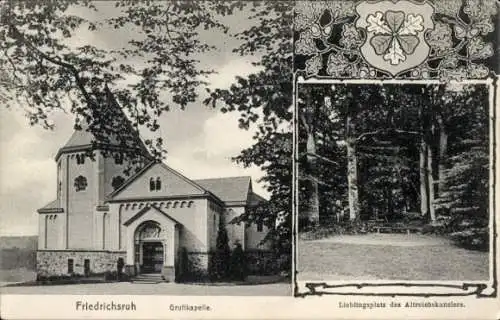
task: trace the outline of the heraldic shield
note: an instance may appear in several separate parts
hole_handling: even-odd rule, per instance
[[[404,0],[398,1],[362,2],[355,7],[359,16],[356,22],[356,27],[364,29],[366,34],[365,42],[361,47],[361,53],[365,60],[374,67],[388,72],[394,76],[402,72],[415,67],[425,61],[431,49],[424,39],[425,32],[435,27],[431,17],[435,9],[427,2],[419,3]]]

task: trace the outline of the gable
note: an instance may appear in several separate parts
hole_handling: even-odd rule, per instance
[[[147,214],[156,213],[160,214],[166,218],[173,223],[181,225],[178,221],[163,211],[156,207],[157,206],[151,205],[153,206],[147,206],[142,209],[137,213],[126,221],[124,223],[125,227],[131,224],[135,221],[144,216]]]
[[[178,196],[193,195],[202,195],[207,193],[206,190],[173,169],[162,163],[156,162],[147,166],[135,176],[131,177],[122,187],[114,192],[109,196],[109,200],[116,200],[141,199]],[[156,189],[158,178],[160,182],[159,189]],[[154,188],[151,190],[150,185],[153,181]]]

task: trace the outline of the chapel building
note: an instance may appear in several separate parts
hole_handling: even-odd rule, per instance
[[[108,102],[106,107],[113,111],[129,130],[133,139],[132,143],[122,144],[111,138],[103,141],[87,128],[75,131],[69,140],[58,152],[55,158],[57,169],[57,198],[39,210],[39,235],[37,257],[37,273],[41,276],[66,275],[89,275],[115,271],[118,265],[123,264],[125,272],[132,276],[144,273],[161,274],[166,281],[180,281],[187,277],[207,277],[213,267],[211,259],[216,248],[217,233],[221,226],[227,230],[231,249],[238,242],[247,253],[269,253],[270,244],[261,244],[269,230],[264,225],[243,223],[235,224],[229,222],[250,208],[266,201],[252,190],[252,181],[250,177],[230,177],[196,180],[189,179],[164,163],[153,160],[108,89]],[[265,254],[254,254],[255,258],[248,263],[260,264],[259,258]]]

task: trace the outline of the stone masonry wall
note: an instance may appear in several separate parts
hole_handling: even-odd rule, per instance
[[[119,258],[126,259],[126,252],[106,251],[95,251],[45,250],[41,250],[37,252],[37,274],[40,276],[54,276],[69,275],[68,270],[68,259],[73,259],[73,275],[84,275],[84,259],[90,259],[90,274],[98,274],[103,273],[106,271],[117,271],[117,262]]]

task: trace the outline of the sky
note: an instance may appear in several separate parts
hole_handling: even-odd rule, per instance
[[[31,126],[21,110],[0,108],[0,236],[13,235],[36,235],[38,228],[38,215],[37,210],[56,198],[56,164],[54,158],[58,150],[70,137],[73,131],[73,118],[71,114],[57,113],[51,117],[56,127],[53,131]],[[231,157],[238,155],[241,150],[252,145],[253,130],[246,131],[238,128],[238,114],[221,112],[207,107],[202,104],[203,95],[199,101],[188,106],[184,111],[175,109],[163,114],[160,120],[161,130],[156,134],[164,139],[168,154],[165,163],[191,179],[248,175],[252,177],[254,190],[265,197],[269,194],[257,181],[263,174],[259,168],[245,168],[231,161]],[[207,40],[219,47],[217,51],[200,57],[201,63],[219,72],[208,77],[212,87],[224,88],[232,84],[235,76],[244,76],[255,71],[248,58],[244,58],[229,52],[237,43],[233,38],[212,31],[204,34]],[[80,32],[74,41],[110,47],[117,46],[126,42],[127,34],[110,31],[91,34],[87,32]],[[226,21],[235,30],[247,27],[250,23],[245,15],[229,17]],[[115,8],[100,2],[99,8],[105,16]]]

